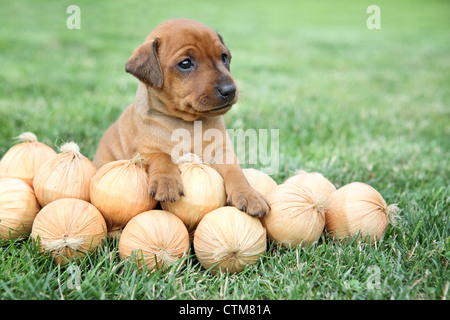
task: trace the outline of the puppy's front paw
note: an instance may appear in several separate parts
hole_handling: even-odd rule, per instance
[[[183,186],[181,178],[179,174],[168,173],[170,174],[157,174],[149,176],[149,192],[157,201],[164,202],[168,201],[173,202],[177,201],[181,196],[184,196]]]
[[[234,206],[240,210],[247,213],[252,216],[261,217],[269,213],[270,207],[265,198],[258,192],[252,188],[241,190],[237,190],[231,193],[228,197],[227,203]]]

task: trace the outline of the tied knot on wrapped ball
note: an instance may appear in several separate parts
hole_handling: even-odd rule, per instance
[[[314,209],[318,211],[319,212],[325,212],[325,209],[329,206],[330,202],[329,196],[324,195],[320,195],[316,198],[315,202],[311,204],[311,209]]]
[[[164,266],[168,266],[170,265],[179,259],[179,255],[178,254],[182,248],[180,247],[170,249],[164,245],[160,247],[153,246],[152,249],[156,252],[155,256],[157,261],[161,261],[162,265]]]
[[[242,260],[241,255],[241,249],[239,244],[238,246],[234,247],[232,246],[228,248],[222,248],[213,253],[213,259],[218,262],[220,261],[227,260]]]
[[[206,164],[210,165],[211,163],[206,161],[196,154],[192,153],[187,153],[182,156],[178,158],[175,162],[177,165],[185,163],[195,164],[200,165],[202,164]]]
[[[37,136],[34,133],[30,132],[23,132],[18,136],[13,139],[18,143],[27,142],[33,143],[36,142],[38,142]]]
[[[84,241],[82,238],[69,237],[66,235],[62,235],[64,236],[60,239],[55,241],[41,241],[41,243],[46,249],[46,250],[54,252],[58,254],[63,254],[69,250],[66,249],[69,249],[75,251],[77,250],[83,245]]]
[[[82,156],[80,152],[80,149],[77,143],[76,143],[72,141],[70,142],[64,143],[60,148],[60,152],[63,153],[71,153],[76,157]]]
[[[400,220],[400,213],[401,209],[399,208],[397,204],[389,204],[384,211],[386,215],[388,223],[389,223],[394,226],[397,226]]]
[[[144,159],[140,154],[141,153],[137,153],[134,157],[130,159],[130,161],[132,164],[139,165],[139,166],[142,170],[143,167],[143,163]]]

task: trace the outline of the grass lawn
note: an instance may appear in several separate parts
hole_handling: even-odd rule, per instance
[[[272,176],[279,184],[299,169],[321,172],[338,187],[354,181],[362,181],[376,188],[388,203],[397,203],[401,210],[401,222],[396,226],[389,226],[380,244],[336,243],[326,238],[309,247],[281,249],[271,243],[259,262],[236,275],[213,275],[205,271],[193,255],[166,271],[149,274],[119,259],[116,239],[109,240],[99,253],[82,260],[78,267],[58,266],[49,258],[39,254],[30,239],[0,242],[0,299],[389,299],[448,299],[450,244],[449,228],[450,174],[450,3],[446,1],[338,1],[268,1],[264,0],[215,2],[211,1],[40,1],[3,1],[0,11],[0,158],[14,143],[13,138],[25,131],[32,131],[44,142],[56,149],[65,141],[75,141],[86,156],[93,158],[98,141],[106,129],[134,99],[138,80],[125,72],[125,64],[132,52],[158,23],[169,18],[186,17],[204,22],[221,33],[233,55],[231,70],[241,90],[240,101],[225,117],[228,128],[279,129],[279,171]],[[75,3],[81,8],[81,30],[71,30],[66,27],[66,7]],[[366,7],[375,3],[381,8],[381,30],[368,30]],[[80,270],[79,283],[74,286],[74,270]]]

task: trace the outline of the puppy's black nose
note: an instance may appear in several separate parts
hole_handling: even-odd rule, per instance
[[[218,87],[218,92],[221,98],[225,99],[226,100],[232,100],[235,96],[236,92],[236,88],[234,84],[228,84]]]

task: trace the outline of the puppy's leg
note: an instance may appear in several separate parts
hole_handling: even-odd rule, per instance
[[[164,202],[169,201],[174,202],[184,195],[183,186],[179,170],[176,164],[172,162],[171,156],[163,153],[155,153],[153,154],[147,154],[143,155],[148,165],[149,185],[149,192],[157,201]]]
[[[239,164],[216,164],[214,166],[224,179],[225,187],[228,198],[227,199],[227,204],[235,206],[240,210],[249,214],[250,215],[260,217],[269,213],[270,207],[263,195],[251,187],[245,177]]]

